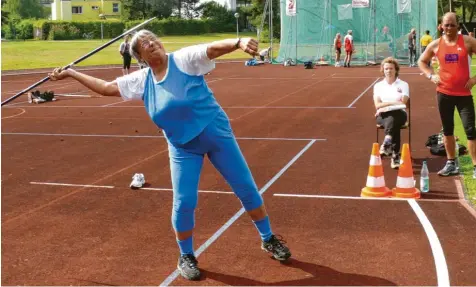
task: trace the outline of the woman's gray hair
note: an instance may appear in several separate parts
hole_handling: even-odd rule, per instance
[[[144,61],[143,61],[139,54],[137,47],[139,40],[140,39],[145,37],[150,38],[157,38],[157,36],[152,32],[148,30],[143,29],[134,34],[130,42],[130,53],[139,63],[149,65]]]

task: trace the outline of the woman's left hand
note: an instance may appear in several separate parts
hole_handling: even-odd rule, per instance
[[[251,38],[242,38],[240,42],[240,48],[245,52],[253,56],[255,56],[259,55],[258,50],[258,43],[255,39]]]
[[[466,89],[471,90],[476,83],[476,79],[474,78],[470,78],[466,84],[465,87]]]

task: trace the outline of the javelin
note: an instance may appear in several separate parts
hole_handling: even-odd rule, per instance
[[[101,46],[97,48],[64,67],[60,70],[65,70],[77,64],[98,52],[112,44],[118,40],[123,38],[126,35],[142,27],[150,22],[156,18],[157,17],[154,17],[132,28],[113,39]],[[8,103],[23,94],[42,84],[46,82],[51,78],[47,77],[46,77],[34,84],[26,88],[15,95],[9,98],[1,103],[1,106]]]

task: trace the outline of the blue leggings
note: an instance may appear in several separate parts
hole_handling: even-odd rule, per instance
[[[233,133],[228,118],[222,110],[218,115],[199,135],[189,142],[183,145],[171,144],[169,141],[169,151],[171,174],[173,189],[173,198],[172,225],[177,232],[185,232],[193,229],[195,221],[194,212],[197,205],[198,197],[198,189],[199,179],[203,163],[204,155],[207,154],[211,162],[226,180],[247,211],[255,209],[259,207],[263,204],[263,199],[259,193],[249,168],[241,152]]]

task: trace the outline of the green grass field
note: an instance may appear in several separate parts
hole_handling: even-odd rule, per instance
[[[476,207],[476,179],[472,179],[473,171],[473,166],[471,158],[468,153],[466,155],[459,157],[460,165],[460,170],[463,174],[465,187],[465,193],[468,200]],[[467,147],[467,140],[461,120],[458,113],[455,111],[455,135],[459,137],[459,143]],[[472,91],[473,96],[473,100],[476,106],[475,96],[476,92],[476,86]],[[471,75],[476,75],[476,67],[471,67],[472,72]],[[473,63],[475,62],[473,58]]]
[[[2,42],[1,52],[2,54],[2,63],[1,67],[2,71],[11,70],[43,68],[50,68],[63,66],[75,60],[107,42],[109,40],[59,41],[32,41],[26,41]],[[169,36],[161,38],[167,51],[172,52],[186,46],[230,38],[236,38],[236,34],[230,33],[228,34],[208,34],[197,36]],[[118,51],[120,40],[77,65],[80,66],[122,64],[122,59]],[[223,56],[218,59],[245,59],[251,57],[240,50],[234,52]],[[255,33],[240,33],[240,36],[256,37]]]

